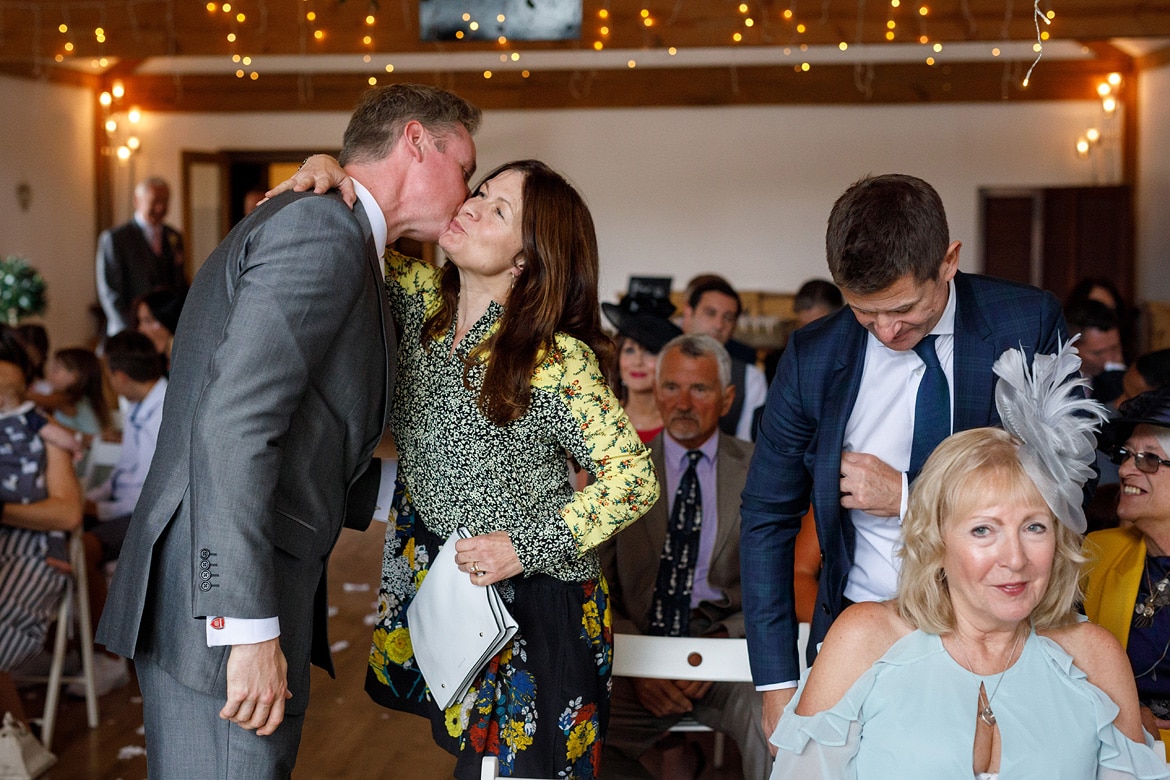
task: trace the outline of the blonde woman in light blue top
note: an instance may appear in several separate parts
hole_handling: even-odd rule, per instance
[[[833,625],[806,682],[789,705],[770,740],[779,749],[772,778],[839,778],[849,780],[970,780],[974,778],[1092,780],[1170,777],[1165,762],[1156,756],[1141,726],[1136,690],[1124,651],[1109,632],[1076,616],[1083,516],[1078,496],[1084,472],[1075,464],[1088,452],[1075,428],[1091,428],[1092,416],[1072,421],[1067,413],[1022,428],[1040,449],[999,428],[974,429],[949,437],[934,451],[914,486],[903,527],[902,567],[896,601],[852,605]],[[1055,377],[1068,377],[1066,355],[1049,367]],[[1010,402],[999,409],[1003,419],[1017,419]],[[1070,409],[1094,414],[1080,399]]]

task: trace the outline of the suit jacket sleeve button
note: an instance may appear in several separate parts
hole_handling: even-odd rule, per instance
[[[200,584],[200,589],[205,592],[211,590],[211,584],[206,581]]]
[[[210,580],[211,576],[210,572],[205,570],[200,573],[200,576],[205,582]]]
[[[209,558],[211,554],[209,549],[205,548],[200,550],[200,557],[205,560]]]

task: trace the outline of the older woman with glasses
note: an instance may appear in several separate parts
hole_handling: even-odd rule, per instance
[[[1123,527],[1095,532],[1086,537],[1085,550],[1091,564],[1085,588],[1084,610],[1089,619],[1110,630],[1124,646],[1135,675],[1144,728],[1170,745],[1170,608],[1170,527],[1170,387],[1140,394],[1122,406],[1121,416],[1107,432],[1111,441],[1120,444],[1112,449],[1112,460],[1118,464],[1121,488],[1117,512]]]

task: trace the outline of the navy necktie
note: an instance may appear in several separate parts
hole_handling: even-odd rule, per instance
[[[937,335],[932,334],[923,338],[913,349],[926,365],[916,397],[913,439],[908,477],[911,482],[916,478],[925,461],[942,440],[950,434],[951,423],[949,386],[935,349]]]
[[[650,633],[655,635],[686,636],[689,632],[691,594],[699,547],[702,512],[701,493],[696,466],[703,453],[697,449],[687,452],[689,464],[678,484],[656,580],[651,619]]]

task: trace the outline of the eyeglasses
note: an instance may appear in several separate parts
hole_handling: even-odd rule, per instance
[[[1156,474],[1162,465],[1170,466],[1170,460],[1163,459],[1153,453],[1145,452],[1134,452],[1124,447],[1118,447],[1112,453],[1111,460],[1114,464],[1121,465],[1132,456],[1134,460],[1136,468],[1140,471],[1147,474]]]

